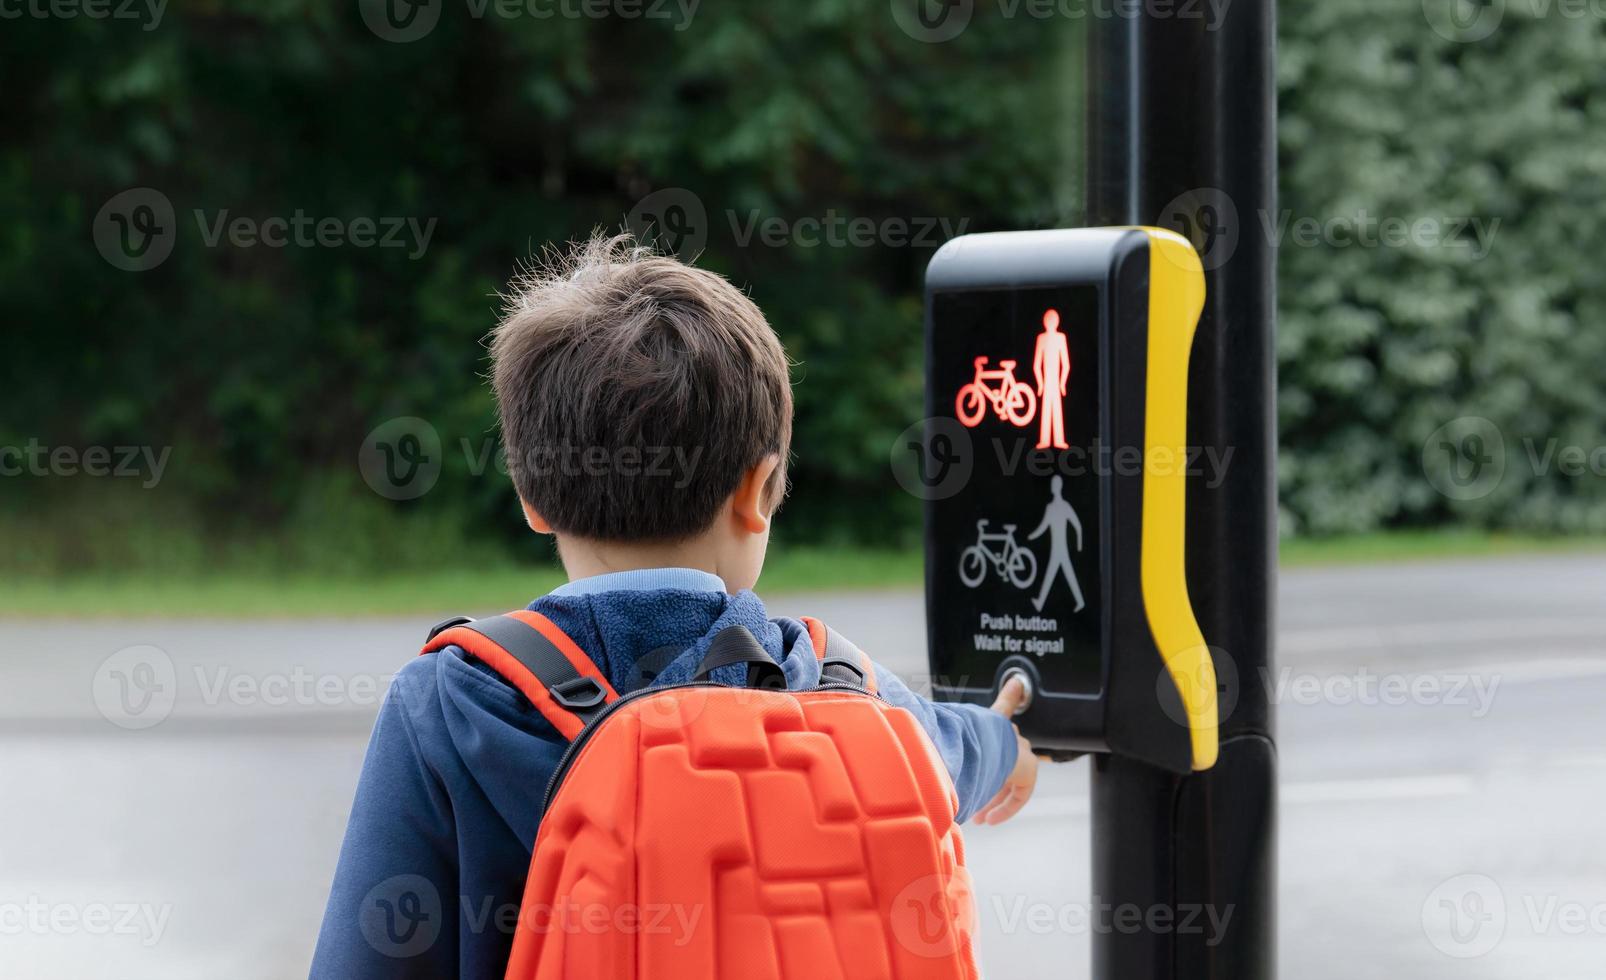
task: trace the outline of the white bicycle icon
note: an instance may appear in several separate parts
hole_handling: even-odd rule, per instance
[[[982,583],[990,564],[998,576],[1020,589],[1028,588],[1036,577],[1038,561],[1032,552],[1015,541],[1016,524],[1004,524],[1002,532],[987,533],[988,519],[977,520],[977,541],[961,554],[959,569],[961,581],[968,587],[974,588]]]

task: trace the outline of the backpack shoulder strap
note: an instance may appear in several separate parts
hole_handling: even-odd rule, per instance
[[[566,738],[572,741],[608,705],[619,696],[588,656],[565,633],[544,616],[525,609],[479,621],[457,616],[434,627],[421,653],[428,654],[456,645],[492,668],[519,691]]]
[[[871,694],[878,692],[873,662],[857,646],[820,620],[812,617],[799,617],[808,631],[815,654],[820,663],[822,680],[845,681],[862,687]]]

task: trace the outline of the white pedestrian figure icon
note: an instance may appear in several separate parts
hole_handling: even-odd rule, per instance
[[[1062,571],[1076,601],[1074,613],[1084,609],[1085,601],[1071,562],[1067,536],[1067,524],[1076,531],[1076,551],[1081,552],[1083,545],[1083,528],[1074,508],[1062,498],[1063,478],[1057,475],[1051,481],[1052,499],[1046,509],[1040,524],[1029,536],[1027,540],[1035,540],[1046,531],[1050,533],[1050,555],[1042,577],[1040,592],[1033,600],[1034,608],[1041,611],[1057,576]]]

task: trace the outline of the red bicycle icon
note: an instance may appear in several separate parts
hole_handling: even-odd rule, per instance
[[[1037,404],[1037,394],[1029,385],[1017,380],[1014,374],[1017,360],[1001,360],[997,369],[987,370],[988,356],[975,357],[975,380],[959,389],[955,405],[956,418],[966,427],[974,427],[979,424],[989,404],[999,419],[1008,421],[1018,427],[1026,427],[1035,415]]]

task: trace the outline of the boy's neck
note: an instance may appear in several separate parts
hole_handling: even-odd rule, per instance
[[[660,568],[691,568],[721,576],[718,549],[702,537],[667,543],[609,542],[561,538],[558,543],[560,557],[570,581],[616,572]]]

